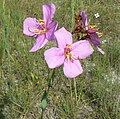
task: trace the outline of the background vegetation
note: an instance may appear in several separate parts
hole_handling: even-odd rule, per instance
[[[120,29],[120,4],[119,0],[1,0],[0,7],[0,119],[39,119],[41,114],[41,100],[43,93],[47,87],[48,68],[44,59],[43,54],[45,50],[54,45],[53,42],[49,42],[44,48],[35,53],[29,53],[30,48],[33,46],[34,40],[33,38],[23,35],[23,22],[26,17],[31,17],[42,18],[42,4],[49,3],[53,2],[56,6],[56,14],[54,20],[56,20],[60,23],[58,28],[64,27],[71,31],[73,23],[73,10],[80,12],[82,10],[86,9],[90,24],[99,23],[99,30],[104,34],[101,38],[102,44],[101,48],[105,51],[105,55],[100,54],[99,52],[95,51],[92,56],[85,60],[81,60],[82,65],[84,69],[84,73],[76,78],[76,89],[74,85],[75,83],[73,79],[68,79],[63,75],[62,67],[55,69],[55,76],[52,87],[49,92],[47,109],[44,114],[44,119],[120,119],[120,77],[119,73],[120,69],[119,64],[120,66],[120,35],[119,37]],[[99,13],[100,17],[96,19],[94,14]]]

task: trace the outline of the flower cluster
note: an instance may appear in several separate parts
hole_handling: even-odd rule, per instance
[[[30,51],[31,52],[35,52],[40,49],[50,40],[56,40],[57,46],[49,49],[45,51],[44,56],[47,63],[50,69],[51,68],[52,69],[61,66],[63,63],[63,69],[65,76],[69,78],[73,78],[81,74],[83,71],[82,67],[80,63],[79,59],[84,59],[90,56],[93,52],[94,51],[92,47],[91,43],[103,54],[105,53],[97,46],[101,45],[101,43],[97,33],[97,31],[98,30],[89,28],[85,11],[82,11],[78,16],[76,13],[75,18],[75,24],[74,29],[71,34],[69,31],[68,31],[63,27],[58,30],[56,30],[58,25],[58,21],[52,22],[52,18],[54,17],[55,11],[55,6],[52,2],[51,4],[46,4],[42,6],[43,11],[43,15],[42,19],[38,20],[35,18],[30,18],[30,17],[25,19],[23,25],[23,33],[26,35],[34,37],[36,40],[34,44],[34,45]],[[74,43],[72,41],[72,36],[73,34],[77,34],[78,36],[78,41]],[[80,38],[80,33],[85,34],[84,36]]]
[[[89,43],[92,43],[97,49],[97,50],[103,54],[104,54],[104,52],[101,48],[97,47],[101,45],[101,43],[100,39],[98,35],[98,30],[93,28],[95,28],[95,25],[89,25],[92,27],[89,27],[87,20],[87,16],[85,12],[86,11],[81,11],[81,13],[79,15],[75,14],[76,18],[75,23],[75,27],[72,33],[72,34],[76,34],[76,32],[78,36],[78,40],[82,40],[86,39],[87,40],[91,42]],[[79,34],[81,33],[85,35],[85,36],[80,39],[79,38]]]

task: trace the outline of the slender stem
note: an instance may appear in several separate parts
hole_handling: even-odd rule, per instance
[[[44,111],[42,110],[41,116],[40,119],[43,119],[43,115]]]
[[[71,79],[69,79],[70,83],[70,94],[71,100],[73,96],[72,91],[72,86]]]
[[[43,100],[44,99],[47,101],[48,96],[50,88],[52,87],[53,80],[54,78],[55,70],[51,70],[51,72],[48,68],[48,85],[47,92],[46,90],[43,96]],[[41,118],[39,119],[43,119],[44,113],[44,112],[46,108],[42,109],[44,108],[42,108]]]
[[[77,101],[77,92],[76,83],[76,79],[74,77],[74,91],[76,99],[76,103]]]

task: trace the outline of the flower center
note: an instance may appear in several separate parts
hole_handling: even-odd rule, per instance
[[[77,59],[74,55],[70,53],[73,49],[73,47],[69,44],[68,43],[64,49],[64,52],[65,56],[67,59],[68,60],[73,60]]]
[[[48,30],[48,29],[43,26],[46,21],[47,20],[44,20],[40,19],[39,22],[39,24],[42,29],[35,28],[30,32],[32,32],[37,35],[46,33]]]
[[[32,32],[37,35],[46,33],[47,32],[47,28],[43,28],[42,30],[40,29],[35,28],[35,30],[34,28]]]

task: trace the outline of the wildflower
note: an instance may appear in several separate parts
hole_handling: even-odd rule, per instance
[[[35,41],[34,45],[30,51],[30,52],[34,52],[38,50],[44,46],[48,41],[48,40],[52,40],[55,39],[54,33],[58,25],[58,23],[56,22],[52,22],[52,18],[54,17],[55,11],[55,5],[53,4],[46,4],[42,6],[43,12],[43,18],[42,20],[38,20],[35,18],[31,18],[29,17],[24,20],[23,27],[23,33],[29,36],[31,36],[35,38],[36,39],[36,43]]]
[[[104,54],[104,52],[101,48],[97,47],[101,45],[100,37],[99,39],[97,32],[99,31],[95,29],[92,29],[88,27],[87,16],[85,12],[86,11],[82,11],[80,15],[81,15],[82,19],[83,26],[85,29],[86,31],[87,29],[87,33],[89,37],[89,38],[94,45],[97,49],[97,50],[103,54]]]
[[[94,14],[95,18],[99,18],[100,17],[99,13],[95,13],[97,14]]]
[[[93,49],[90,44],[89,41],[85,40],[80,41],[73,43],[72,42],[72,34],[69,32],[63,27],[62,28],[55,32],[56,40],[58,45],[58,49],[57,47],[52,47],[54,48],[49,49],[44,53],[45,59],[50,69],[51,67],[52,69],[58,67],[63,64],[64,64],[63,70],[66,77],[71,78],[73,78],[77,76],[83,72],[82,66],[81,65],[79,61],[79,59],[84,59],[91,55],[93,53]]]

